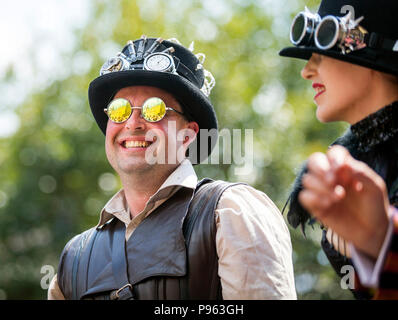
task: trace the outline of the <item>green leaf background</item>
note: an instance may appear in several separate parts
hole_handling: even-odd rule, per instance
[[[0,115],[11,108],[18,117],[20,125],[14,134],[0,138],[0,299],[46,299],[48,292],[41,287],[43,266],[50,265],[56,271],[61,250],[70,238],[97,223],[101,209],[107,201],[122,185],[105,158],[104,137],[96,125],[89,109],[87,97],[88,84],[96,77],[104,60],[118,51],[131,39],[138,39],[143,33],[149,37],[176,38],[186,47],[194,40],[195,53],[202,52],[206,54],[205,67],[216,77],[216,85],[211,95],[218,117],[220,129],[254,129],[254,171],[248,176],[238,176],[234,174],[235,165],[196,165],[198,176],[233,181],[244,181],[263,191],[282,209],[297,171],[304,160],[314,151],[323,151],[347,128],[343,123],[322,124],[316,119],[312,87],[299,76],[305,61],[279,57],[278,51],[289,44],[288,36],[291,19],[306,5],[316,11],[318,1],[286,0],[205,0],[201,1],[173,0],[168,1],[152,0],[91,0],[90,15],[84,26],[70,26],[73,31],[73,49],[59,55],[58,70],[54,70],[54,76],[27,94],[22,103],[0,105]],[[294,250],[293,258],[298,299],[352,299],[352,293],[340,288],[340,279],[333,271],[320,247],[320,228],[316,225],[307,229],[307,238],[289,226]],[[15,66],[11,65],[0,77],[0,91],[5,92],[16,83],[19,74]],[[42,73],[35,58],[35,47],[22,48],[30,51],[34,79]],[[42,14],[33,12],[35,19],[47,19]],[[34,41],[41,41],[40,36]]]

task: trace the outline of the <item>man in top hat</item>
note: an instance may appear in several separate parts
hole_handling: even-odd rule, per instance
[[[265,194],[245,184],[235,184],[207,179],[198,182],[192,163],[200,163],[208,157],[216,142],[210,136],[199,142],[199,130],[217,130],[217,120],[213,107],[208,97],[215,82],[210,72],[203,68],[202,54],[196,54],[175,41],[143,37],[139,40],[130,41],[117,56],[110,59],[103,65],[99,76],[89,86],[89,101],[92,113],[105,136],[105,147],[108,160],[120,177],[123,189],[113,196],[101,211],[99,225],[74,237],[65,247],[61,255],[58,272],[50,284],[48,299],[288,299],[296,299],[292,261],[292,251],[289,232],[278,209]]]
[[[309,60],[301,72],[304,79],[311,80],[317,93],[314,99],[317,105],[317,117],[321,122],[344,121],[352,124],[345,134],[332,144],[346,147],[333,146],[326,155],[318,153],[311,156],[296,179],[290,198],[289,221],[294,227],[305,224],[309,218],[309,212],[318,219],[326,228],[323,233],[322,246],[336,272],[342,277],[341,267],[353,262],[356,268],[356,275],[366,287],[379,288],[374,298],[398,298],[398,260],[397,239],[398,230],[396,207],[398,203],[398,23],[395,14],[398,10],[398,2],[386,0],[323,0],[316,15],[307,9],[296,16],[291,27],[290,40],[296,46],[283,49],[279,55]],[[362,287],[356,284],[357,297],[369,297]],[[357,81],[353,80],[357,74],[364,75]],[[347,248],[345,240],[349,241]],[[341,88],[336,92],[335,87]]]

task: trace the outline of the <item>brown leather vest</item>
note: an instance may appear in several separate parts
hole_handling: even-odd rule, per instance
[[[128,241],[125,241],[125,225],[115,218],[99,229],[93,228],[71,239],[62,252],[58,270],[58,283],[66,299],[108,299],[116,296],[120,299],[213,299],[221,299],[221,284],[218,275],[218,260],[215,242],[216,230],[214,212],[222,192],[233,184],[205,179],[198,183],[193,197],[192,190],[183,188],[166,201],[141,222]],[[117,291],[125,285],[123,290]]]

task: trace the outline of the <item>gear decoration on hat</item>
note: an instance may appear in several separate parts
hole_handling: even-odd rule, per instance
[[[301,14],[305,15],[312,24],[311,26],[311,30],[315,29],[315,42],[318,48],[326,50],[330,49],[336,45],[340,49],[342,54],[348,54],[351,52],[359,50],[367,47],[366,40],[368,33],[368,31],[358,24],[365,18],[363,16],[355,20],[353,18],[350,10],[345,17],[338,17],[331,15],[322,18],[316,13],[312,13],[306,6],[305,9]],[[328,34],[326,35],[334,39],[323,45],[319,39],[322,32],[331,32],[332,29],[327,24],[328,22],[333,24],[334,30],[334,34]],[[292,32],[291,35],[291,41],[296,45],[301,44],[292,40]],[[296,21],[293,21],[292,28],[293,28]],[[311,31],[311,36],[313,31]]]
[[[398,75],[398,20],[393,13],[398,11],[398,1],[384,0],[321,0],[317,13],[313,14],[307,9],[298,13],[294,18],[290,27],[290,41],[295,46],[285,47],[279,52],[279,56],[310,60],[313,53],[323,55],[353,64],[394,75]]]
[[[363,16],[355,20],[353,20],[351,11],[349,11],[347,15],[340,19],[340,23],[342,27],[343,36],[341,41],[338,46],[342,51],[343,54],[345,54],[365,48],[367,46],[365,40],[368,33],[366,29],[360,26],[359,23],[365,18]]]
[[[114,57],[109,58],[103,65],[100,70],[100,76],[113,72],[116,72],[130,70],[144,70],[177,74],[176,66],[173,54],[175,50],[173,47],[169,47],[162,51],[156,51],[164,40],[161,38],[157,38],[148,49],[145,50],[147,38],[144,34],[139,40],[137,50],[133,41],[129,40],[123,50]],[[215,80],[210,71],[204,69],[203,65],[205,58],[205,54],[199,53],[194,55],[200,60],[195,70],[203,69],[204,75],[204,82],[201,91],[206,97],[208,97],[215,85]],[[177,38],[172,38],[167,40],[167,41],[181,45]],[[193,53],[194,47],[194,43],[193,41],[187,49]]]
[[[124,70],[127,68],[130,63],[128,61],[125,57],[122,57],[122,53],[118,53],[116,57],[109,58],[108,61],[102,66],[101,71],[101,75],[106,73]]]

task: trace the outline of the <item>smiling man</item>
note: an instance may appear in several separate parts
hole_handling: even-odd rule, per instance
[[[198,132],[199,128],[196,122],[187,120],[178,101],[170,94],[163,89],[147,86],[132,86],[124,88],[117,92],[113,101],[126,104],[129,109],[131,105],[143,106],[135,109],[125,123],[116,123],[109,120],[106,131],[106,152],[108,160],[111,165],[120,176],[129,210],[133,218],[144,209],[149,196],[155,193],[161,185],[180,164],[176,156],[170,156],[169,151],[174,152],[182,148],[186,150],[193,136],[185,135],[184,140],[179,141],[175,132],[169,132],[170,127],[175,128],[177,132]],[[141,107],[163,108],[165,113],[164,119],[154,122],[144,119]],[[154,154],[155,160],[159,159],[160,164],[149,162],[148,158]]]
[[[129,41],[120,54],[108,60],[101,69],[100,76],[90,84],[89,93],[90,107],[99,127],[105,135],[105,145],[108,161],[120,177],[123,188],[109,200],[101,212],[98,225],[74,237],[65,247],[61,255],[57,276],[52,280],[48,294],[48,299],[286,299],[295,299],[291,241],[288,229],[278,209],[265,194],[245,184],[204,179],[199,182],[192,165],[204,161],[210,154],[217,140],[206,134],[207,141],[200,141],[199,130],[217,130],[216,114],[208,97],[215,82],[213,77],[203,66],[195,54],[175,41],[142,37],[135,41]]]

